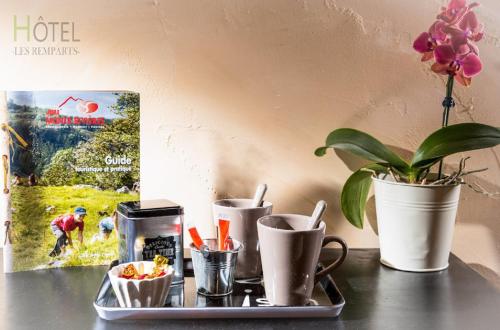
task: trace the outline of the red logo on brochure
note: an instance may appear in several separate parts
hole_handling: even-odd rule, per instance
[[[70,96],[64,100],[58,107],[59,108],[63,107],[67,102],[71,100],[77,102],[77,108],[80,112],[84,114],[88,114],[93,113],[97,111],[99,106],[96,102],[90,101],[86,101],[80,98],[75,98],[72,96]]]
[[[85,125],[87,126],[92,125],[97,126],[101,126],[105,124],[105,117],[93,117],[90,115],[98,111],[99,106],[97,102],[82,99],[69,96],[62,103],[58,105],[57,109],[48,109],[46,113],[46,125]],[[69,101],[76,102],[76,109],[86,117],[72,116],[64,116],[60,114],[61,110]]]

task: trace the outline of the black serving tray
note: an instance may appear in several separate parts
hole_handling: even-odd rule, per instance
[[[265,291],[260,278],[253,280],[235,281],[232,294],[221,298],[212,298],[197,294],[192,266],[191,259],[184,259],[185,274],[184,284],[175,285],[171,288],[164,307],[148,308],[120,308],[106,272],[94,303],[94,307],[101,318],[108,320],[131,319],[171,319],[204,318],[298,318],[335,317],[339,315],[345,303],[344,299],[330,276],[326,276],[315,286],[310,304],[306,306],[272,306],[265,298]],[[117,265],[119,261],[115,261],[110,265],[110,269]]]

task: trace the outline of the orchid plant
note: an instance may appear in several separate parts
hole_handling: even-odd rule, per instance
[[[449,111],[455,104],[452,96],[454,81],[468,87],[471,83],[472,77],[478,74],[482,69],[482,64],[479,55],[479,50],[475,43],[482,39],[484,32],[484,26],[478,20],[473,9],[480,5],[475,2],[468,5],[466,0],[451,0],[447,6],[441,8],[441,12],[437,15],[436,20],[430,27],[427,32],[422,32],[413,43],[413,47],[417,52],[422,53],[421,61],[426,61],[434,59],[431,69],[436,73],[448,76],[446,87],[446,95],[442,103],[444,109],[442,119],[442,127],[448,126]],[[439,164],[438,177],[441,178],[442,174],[442,160]]]
[[[461,159],[459,169],[447,176],[441,177],[441,166],[443,158],[456,153],[492,147],[500,144],[500,128],[477,123],[465,123],[448,126],[448,115],[450,108],[454,106],[452,95],[454,80],[465,86],[470,85],[472,77],[478,74],[483,69],[475,42],[481,40],[484,30],[483,25],[479,23],[472,9],[478,6],[477,2],[467,5],[466,0],[451,0],[447,7],[443,7],[437,18],[428,31],[420,34],[415,41],[413,47],[422,54],[422,61],[434,59],[435,63],[430,67],[434,72],[447,75],[446,96],[443,102],[444,107],[442,128],[429,135],[417,149],[411,160],[405,160],[369,134],[351,128],[342,128],[334,130],[327,136],[325,145],[316,149],[315,156],[324,156],[328,148],[340,149],[371,161],[371,163],[354,172],[345,183],[341,195],[341,205],[343,213],[350,223],[359,228],[363,227],[365,205],[373,177],[391,177],[395,181],[404,183],[433,185],[444,184],[464,184],[463,176],[483,170],[465,171],[465,162],[469,157]],[[440,166],[437,178],[431,175],[431,168],[439,162]]]

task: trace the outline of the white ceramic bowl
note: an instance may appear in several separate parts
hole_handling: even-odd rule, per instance
[[[121,264],[114,267],[108,271],[108,275],[116,296],[118,300],[120,307],[163,307],[167,297],[174,274],[174,270],[172,266],[168,266],[166,270],[166,274],[160,277],[149,279],[144,279],[140,280],[120,278],[119,275],[127,265],[132,264],[139,270],[143,263],[144,273],[151,273],[155,265],[153,261],[141,261]]]

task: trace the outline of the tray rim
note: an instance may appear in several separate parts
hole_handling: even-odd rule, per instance
[[[345,299],[330,274],[325,277],[334,288],[340,298],[340,302],[329,306],[324,305],[306,306],[270,306],[260,307],[256,306],[244,307],[239,306],[202,308],[198,307],[147,307],[143,308],[136,307],[128,308],[103,306],[98,304],[98,300],[107,276],[107,270],[100,284],[93,305],[99,317],[105,320],[136,319],[179,319],[194,318],[198,319],[209,318],[222,318],[226,317],[239,318],[313,318],[330,318],[337,317],[341,312],[346,302]],[[185,261],[191,261],[190,258],[185,258]],[[115,261],[113,261],[109,267],[110,269]]]

